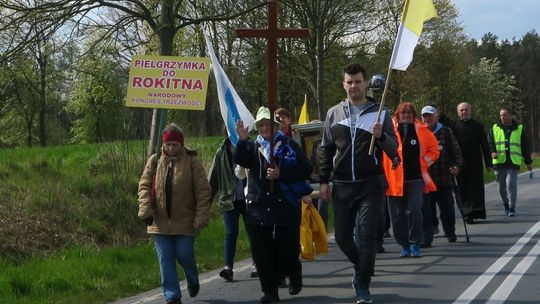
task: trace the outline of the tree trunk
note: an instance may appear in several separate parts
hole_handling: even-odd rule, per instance
[[[317,52],[316,60],[317,68],[316,66],[317,74],[317,83],[316,94],[317,108],[318,116],[319,120],[323,120],[325,111],[324,88],[324,34],[322,28],[319,26],[316,30],[316,54]]]
[[[39,68],[39,116],[39,141],[40,145],[44,147],[47,143],[46,124],[46,114],[47,110],[46,93],[46,72],[47,60],[46,55],[43,51],[41,45],[38,45],[38,55],[37,59]]]
[[[174,1],[170,0],[163,0],[161,3],[161,13],[158,26],[158,31],[157,35],[159,39],[159,55],[164,56],[171,56],[173,52],[173,41],[176,33],[174,21]],[[154,109],[152,117],[152,124],[149,143],[148,156],[149,156],[158,151],[157,147],[161,145],[161,139],[159,135],[164,126],[162,125],[165,121],[166,110],[162,109]]]

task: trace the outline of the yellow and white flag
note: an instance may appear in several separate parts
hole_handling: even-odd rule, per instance
[[[414,50],[417,44],[425,21],[438,16],[432,0],[406,0],[404,6],[403,14],[398,32],[390,63],[390,69],[405,71],[411,62],[412,62]]]
[[[305,95],[305,99],[302,107],[301,110],[298,122],[298,124],[305,124],[309,122],[309,118],[307,108],[307,95]]]

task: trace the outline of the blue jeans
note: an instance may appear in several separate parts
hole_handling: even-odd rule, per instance
[[[161,284],[163,291],[166,300],[179,299],[182,297],[176,268],[176,260],[181,265],[184,271],[188,286],[195,286],[198,282],[198,272],[193,249],[195,237],[182,235],[166,235],[154,234],[157,255],[159,260],[161,276]]]
[[[509,207],[511,209],[515,210],[516,206],[517,194],[517,180],[518,170],[511,168],[498,168],[494,170],[495,172],[496,179],[498,186],[500,195],[504,205]]]
[[[388,199],[389,200],[388,204],[394,237],[397,243],[402,246],[407,246],[415,244],[419,244],[422,242],[423,234],[422,230],[423,220],[422,206],[423,202],[423,192],[424,184],[423,180],[415,180],[413,181],[405,181],[404,186],[404,196],[389,196]]]
[[[223,212],[223,216],[225,227],[224,251],[224,255],[225,265],[233,268],[234,258],[235,258],[237,241],[239,233],[239,220],[241,215],[244,220],[245,224],[245,211],[246,205],[245,200],[235,200],[234,203],[234,209],[227,211]]]

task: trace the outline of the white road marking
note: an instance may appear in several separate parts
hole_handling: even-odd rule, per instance
[[[536,244],[514,269],[506,278],[504,281],[499,287],[492,295],[486,304],[501,304],[505,302],[522,277],[538,257],[540,254],[540,239]]]
[[[532,227],[505,253],[496,261],[479,277],[475,280],[471,286],[460,295],[453,304],[467,304],[473,301],[497,273],[501,271],[504,267],[530,240],[540,229],[540,220]]]

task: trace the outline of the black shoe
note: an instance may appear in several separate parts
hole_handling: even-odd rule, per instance
[[[229,267],[227,266],[223,268],[219,274],[219,276],[225,279],[225,281],[229,282],[233,281],[233,270]]]
[[[181,299],[170,299],[166,301],[166,304],[182,304],[182,303]]]
[[[422,242],[420,245],[420,248],[430,248],[432,247],[431,243],[426,242]]]
[[[196,297],[198,294],[200,289],[200,285],[198,281],[196,284],[190,287],[190,286],[187,287],[190,297]]]
[[[467,219],[465,220],[467,224],[474,224],[474,218],[470,217],[467,217],[469,218],[465,218]]]
[[[453,243],[457,241],[457,237],[454,233],[454,235],[448,236],[447,237],[448,242]]]
[[[289,277],[289,294],[292,295],[297,295],[301,290],[303,285],[302,278],[302,273],[300,270],[296,275],[292,276]]]
[[[381,245],[379,246],[377,246],[377,248],[376,252],[379,253],[385,253],[385,248]]]
[[[273,291],[268,293],[265,292],[263,297],[260,299],[261,303],[275,303],[280,301],[279,294],[278,296],[278,291],[277,289]]]
[[[387,230],[384,232],[383,238],[390,238],[391,236],[390,232]]]

